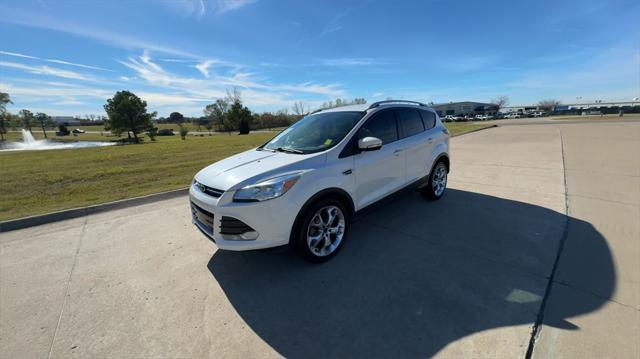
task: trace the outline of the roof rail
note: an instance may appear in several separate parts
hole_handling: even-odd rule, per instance
[[[372,103],[367,109],[368,110],[377,107],[384,104],[394,103],[398,103],[413,104],[415,105],[427,107],[427,105],[423,103],[415,101],[403,100],[383,100],[385,101],[380,101]]]

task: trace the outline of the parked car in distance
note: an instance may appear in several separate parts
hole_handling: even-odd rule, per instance
[[[515,113],[511,112],[513,113],[509,113],[503,117],[507,119],[512,119],[521,118],[522,116],[522,115],[518,113]]]
[[[76,127],[73,131],[72,129],[72,133],[76,134],[80,134],[85,133],[85,131],[81,129],[77,128]]]
[[[544,117],[546,114],[542,112],[537,111],[539,112],[534,112],[533,117]]]
[[[484,121],[492,119],[492,117],[488,115],[480,114],[478,115],[476,115],[475,120]]]
[[[159,129],[157,132],[157,136],[171,136],[175,135],[173,131],[173,129],[168,129],[164,128],[166,129]]]
[[[377,102],[370,105],[356,105],[317,111],[300,120],[263,145],[211,164],[196,174],[189,191],[192,219],[195,226],[221,249],[239,251],[289,245],[310,261],[322,262],[331,258],[341,249],[348,237],[352,219],[359,211],[401,190],[417,188],[426,199],[437,200],[444,195],[450,166],[449,155],[449,133],[434,110],[422,103],[395,100]]]
[[[457,121],[458,118],[455,116],[451,115],[447,115],[441,120],[444,122],[450,122]]]

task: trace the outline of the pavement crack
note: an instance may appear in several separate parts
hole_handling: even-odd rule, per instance
[[[582,293],[596,297],[606,301],[637,311],[640,311],[640,308],[635,307],[631,305],[626,304],[608,297],[604,296],[592,291],[561,281],[555,281],[554,284],[560,285]]]
[[[65,287],[65,291],[57,322],[54,332],[47,358],[50,359],[52,355],[53,348],[57,335],[61,323],[61,319],[64,313],[69,294],[70,283],[77,263],[79,251],[81,246],[81,244],[86,232],[86,228],[88,220],[88,214],[83,223],[81,231],[75,251],[72,266],[70,270],[67,282]]]
[[[560,259],[568,236],[569,228],[569,194],[567,182],[566,167],[564,145],[564,141],[561,129],[558,127],[561,149],[564,187],[565,193],[565,219],[562,236],[559,243],[557,252],[545,291],[536,320],[533,324],[529,344],[524,358],[528,359],[532,358],[537,338],[541,329],[544,318],[544,314],[548,300],[550,292],[555,281],[555,277]]]

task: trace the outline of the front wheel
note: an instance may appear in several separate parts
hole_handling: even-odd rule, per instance
[[[296,249],[308,260],[318,263],[327,261],[331,258],[340,250],[347,236],[349,224],[349,216],[344,206],[340,201],[333,199],[319,200],[314,204],[304,213],[303,218],[298,228],[294,242]]]
[[[429,180],[427,185],[421,189],[421,194],[425,197],[431,200],[437,200],[441,198],[444,194],[446,188],[448,171],[445,163],[440,160],[433,169],[429,177]]]

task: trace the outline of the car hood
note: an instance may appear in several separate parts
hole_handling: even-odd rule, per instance
[[[196,174],[195,178],[198,182],[210,187],[224,191],[233,190],[282,174],[298,170],[304,170],[325,161],[326,155],[312,154],[307,155],[278,152],[259,151],[254,149],[231,156],[212,164],[202,170]]]

